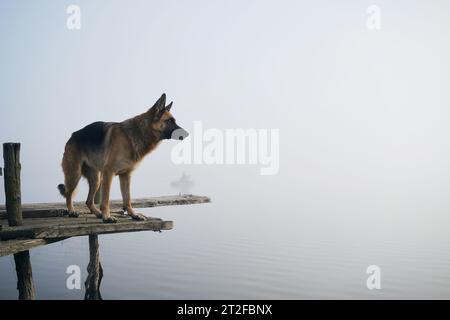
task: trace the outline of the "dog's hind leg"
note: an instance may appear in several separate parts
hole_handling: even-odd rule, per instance
[[[98,171],[84,163],[82,166],[82,172],[83,176],[87,178],[89,186],[89,191],[88,196],[86,202],[86,204],[92,214],[93,214],[98,218],[102,218],[102,214],[101,213],[96,207],[94,203],[94,199],[95,195],[98,191],[100,186],[100,171]]]
[[[74,194],[78,184],[81,177],[81,160],[77,152],[73,146],[67,145],[65,151],[62,163],[63,170],[65,177],[65,183],[60,190],[62,189],[64,193],[66,199],[66,203],[69,216],[76,217],[78,216],[73,206],[73,200]]]

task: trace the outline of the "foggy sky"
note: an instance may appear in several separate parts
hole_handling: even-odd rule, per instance
[[[262,205],[241,200],[240,193],[253,194],[258,199],[272,199],[268,205],[296,213],[291,203],[283,200],[295,198],[299,207],[313,213],[324,213],[330,219],[346,219],[351,215],[363,220],[375,216],[408,221],[415,214],[419,225],[432,215],[438,220],[448,215],[450,185],[449,112],[450,92],[449,2],[443,1],[376,1],[382,12],[382,25],[379,31],[368,30],[366,8],[375,3],[363,1],[135,1],[132,6],[126,1],[0,1],[0,140],[22,142],[22,190],[24,203],[61,200],[55,186],[64,180],[60,164],[65,143],[72,132],[94,121],[121,121],[147,110],[164,91],[174,103],[173,113],[181,126],[191,131],[194,121],[201,120],[205,128],[280,129],[280,171],[276,176],[260,176],[258,166],[174,165],[170,159],[170,149],[178,142],[167,141],[141,164],[133,178],[133,197],[176,193],[169,185],[186,171],[195,181],[194,193],[212,195],[218,202],[231,199],[252,210]],[[71,31],[66,28],[66,9],[69,4],[80,5],[82,17],[81,31]],[[87,185],[83,181],[77,200],[84,200]],[[115,180],[112,198],[119,197],[118,184]],[[0,185],[0,202],[4,203],[4,191]]]

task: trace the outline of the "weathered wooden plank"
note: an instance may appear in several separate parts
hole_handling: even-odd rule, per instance
[[[2,230],[0,230],[0,241],[3,237],[4,240],[8,239],[25,238],[34,238],[34,233],[33,229],[45,228],[62,226],[73,225],[77,225],[96,224],[103,223],[101,219],[96,218],[93,214],[81,214],[78,218],[64,217],[36,218],[24,219],[24,226],[10,227],[6,227]],[[111,214],[121,222],[136,222],[127,215],[122,212]],[[151,219],[161,220],[161,219],[150,217],[146,218]]]
[[[26,209],[28,210],[23,212],[23,217],[26,221],[32,219],[57,218],[69,217],[66,209]],[[91,214],[87,208],[77,208],[77,212],[81,215]],[[122,214],[125,212],[121,209],[112,209],[111,214]],[[0,213],[0,222],[2,219],[6,219],[6,213],[2,212],[4,213]]]
[[[130,219],[123,219],[116,223],[112,224],[104,223],[100,220],[93,221],[91,220],[85,222],[56,225],[36,225],[16,227],[7,227],[0,231],[0,238],[2,241],[21,238],[42,239],[52,239],[56,238],[80,236],[92,234],[100,234],[124,232],[143,231],[154,231],[171,230],[173,227],[173,222],[154,218],[144,221],[134,221]]]
[[[40,246],[47,245],[51,243],[60,241],[66,239],[64,238],[60,239],[19,239],[4,241],[0,241],[0,257],[5,256],[32,249]]]
[[[24,229],[8,228],[3,228],[0,232],[0,241],[2,241],[14,239],[31,239],[35,238],[34,236],[34,232],[32,229],[28,228]]]
[[[154,231],[171,230],[173,227],[173,221],[152,220],[154,219],[146,221],[134,221],[111,224],[101,222],[97,224],[75,225],[62,226],[56,227],[37,229],[34,234],[34,238],[49,238],[70,237],[87,235],[92,234],[102,234],[122,232],[145,231]]]
[[[172,196],[165,196],[146,198],[134,199],[132,202],[134,208],[146,208],[162,206],[181,205],[208,203],[210,202],[210,198],[205,196],[187,195],[176,195]],[[37,203],[33,204],[22,204],[22,214],[24,218],[62,217],[66,215],[66,210],[65,203]],[[112,212],[118,213],[122,211],[122,200],[111,200],[110,205]],[[82,213],[88,213],[85,203],[83,202],[76,202],[74,205],[76,210]],[[0,205],[0,219],[6,219],[5,205]]]
[[[14,230],[21,230],[26,229],[32,226],[36,227],[41,226],[41,227],[52,226],[73,224],[92,223],[98,223],[102,221],[94,216],[94,215],[87,213],[81,214],[77,218],[65,216],[63,217],[54,217],[36,218],[32,218],[24,219],[24,225],[15,227],[14,226]],[[130,216],[121,212],[115,212],[111,214],[111,215],[120,220],[124,220],[131,221]],[[6,230],[9,228],[5,226]],[[150,219],[153,217],[147,217]],[[4,220],[0,220],[1,223]]]

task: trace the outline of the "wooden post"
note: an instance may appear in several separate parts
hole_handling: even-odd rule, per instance
[[[5,143],[3,146],[4,168],[4,179],[6,207],[9,226],[19,226],[23,224],[21,206],[21,194],[20,173],[21,169],[20,160],[20,143]]]
[[[89,235],[89,250],[90,256],[89,263],[87,268],[88,276],[85,282],[85,286],[86,290],[84,300],[102,300],[100,289],[101,282],[103,275],[103,270],[100,261],[99,254],[99,250],[98,235],[94,234]]]
[[[21,202],[21,187],[20,174],[21,170],[20,157],[20,143],[3,143],[4,172],[5,200],[8,222],[9,226],[19,226],[23,225]],[[32,273],[29,251],[23,251],[18,253],[14,254],[14,258],[16,267],[17,281],[17,288],[19,292],[19,300],[31,300],[35,299],[35,290]]]
[[[0,166],[0,176],[3,176],[3,170]],[[2,224],[0,224],[0,230],[2,230]]]
[[[18,253],[14,254],[14,258],[15,262],[17,278],[17,288],[19,292],[19,300],[35,300],[35,288],[32,275],[32,271],[30,259],[29,251],[23,251]]]

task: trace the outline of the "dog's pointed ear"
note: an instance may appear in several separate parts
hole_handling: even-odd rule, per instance
[[[168,105],[165,107],[166,111],[170,111],[173,104],[173,102],[170,102],[169,105]]]
[[[159,114],[160,113],[164,110],[165,106],[166,99],[166,95],[164,92],[162,95],[155,103],[150,109],[149,111],[154,111],[155,114]]]
[[[166,95],[164,92],[158,101],[161,109],[163,109],[165,107],[166,101]]]

